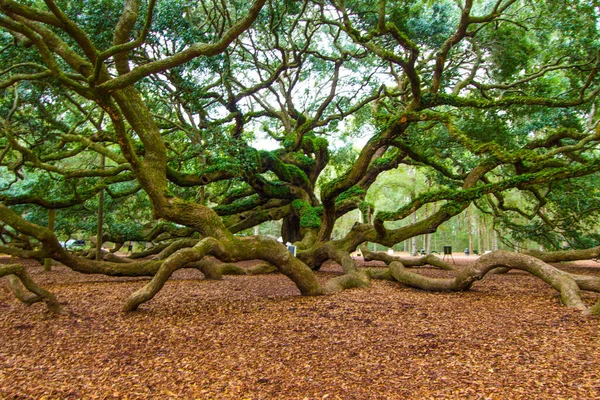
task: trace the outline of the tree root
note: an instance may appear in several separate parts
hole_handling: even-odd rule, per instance
[[[25,290],[24,289],[18,276],[10,274],[6,276],[9,286],[9,288],[16,298],[28,306],[37,302],[42,301],[41,297]]]
[[[574,274],[564,273],[568,275],[577,283],[581,290],[596,292],[600,292],[600,277],[582,275]]]
[[[390,269],[391,268],[367,268],[363,269],[363,271],[368,274],[370,278],[375,279],[381,280],[396,281],[396,280],[392,275]]]
[[[23,265],[17,264],[9,264],[0,266],[0,277],[6,276],[8,280],[9,286],[12,292],[19,300],[28,305],[30,305],[40,301],[44,301],[49,311],[53,313],[57,313],[60,312],[60,307],[54,294],[44,289],[36,284],[27,272]],[[24,287],[29,293],[22,289]]]
[[[480,278],[475,274],[470,273],[470,271],[466,270],[459,272],[457,276],[453,278],[430,278],[408,270],[400,261],[395,261],[390,264],[390,272],[394,279],[409,286],[429,291],[461,291],[468,290],[474,281]]]
[[[219,279],[223,273],[261,273],[272,270],[272,266],[292,280],[302,295],[318,295],[325,294],[326,290],[321,286],[310,268],[289,253],[284,246],[272,239],[248,237],[230,241],[226,239],[219,240],[209,237],[201,240],[193,247],[180,249],[165,259],[161,264],[151,281],[146,285],[132,294],[126,302],[123,308],[124,311],[134,311],[143,303],[153,298],[162,288],[171,275],[178,269],[193,266],[199,269],[210,279]],[[212,255],[220,259],[232,259],[240,260],[257,259],[265,261],[269,264],[246,269],[230,264],[215,265],[214,262],[203,260],[206,255]]]
[[[370,287],[370,278],[369,274],[363,271],[358,272],[348,273],[334,278],[329,279],[324,286],[325,292],[329,294],[334,293],[340,292],[346,289],[355,288],[365,288]]]
[[[168,202],[159,210],[155,210],[159,216],[163,214],[173,219],[184,222],[188,217],[193,220],[197,220],[199,214],[209,219],[213,225],[196,224],[199,233],[214,233],[215,237],[206,237],[198,242],[194,247],[178,250],[163,261],[145,261],[120,264],[103,261],[88,260],[69,253],[61,246],[54,233],[45,228],[27,221],[0,202],[0,220],[22,233],[36,238],[43,246],[42,258],[50,257],[76,271],[84,273],[100,273],[112,276],[138,276],[149,275],[154,276],[148,284],[131,295],[124,306],[124,310],[133,311],[142,303],[151,299],[162,287],[175,270],[185,267],[189,263],[199,261],[206,255],[212,255],[223,261],[230,262],[246,260],[262,260],[275,266],[279,272],[292,280],[302,295],[321,295],[326,293],[319,281],[309,267],[289,252],[286,247],[271,238],[263,237],[236,237],[226,230],[219,217],[208,208],[187,202]]]
[[[153,298],[162,288],[170,276],[177,270],[183,267],[190,262],[198,261],[211,252],[218,243],[217,239],[211,238],[205,238],[198,242],[194,247],[182,249],[169,256],[162,264],[150,282],[146,285],[132,294],[126,302],[123,308],[124,311],[134,311],[143,303]]]
[[[206,279],[217,280],[221,280],[224,275],[259,275],[277,272],[277,268],[273,265],[265,262],[246,268],[244,268],[232,263],[222,263],[216,260],[204,259],[200,261],[188,264],[187,267],[191,268],[195,268],[201,271],[205,275]]]
[[[343,269],[346,274],[356,274],[358,270],[357,269],[356,263],[349,252],[343,250],[336,247],[330,243],[329,243],[324,246],[325,253],[329,259],[334,261],[341,265]]]
[[[587,313],[598,313],[600,308],[598,304],[588,309],[580,296],[580,290],[586,290],[600,292],[600,278],[573,275],[560,270],[534,257],[523,254],[513,253],[499,250],[482,256],[472,265],[456,273],[454,278],[432,278],[410,271],[399,261],[395,261],[390,264],[389,271],[392,277],[399,282],[415,288],[431,291],[462,291],[470,289],[474,282],[481,279],[487,274],[500,267],[523,270],[541,279],[559,292],[563,303],[568,307],[579,309]],[[379,276],[387,279],[386,273],[378,272]],[[377,276],[370,272],[371,277],[376,278]]]
[[[458,270],[456,268],[442,260],[438,257],[432,254],[427,255],[419,258],[413,259],[414,258],[408,259],[390,255],[384,252],[372,252],[365,246],[361,246],[360,250],[363,255],[365,261],[369,261],[373,260],[378,261],[382,261],[389,265],[393,262],[401,262],[405,268],[429,265],[445,270],[452,271]]]
[[[355,260],[352,257],[350,253],[344,250],[340,249],[329,243],[325,245],[323,249],[328,259],[336,262],[341,265],[344,271],[344,275],[329,279],[324,286],[324,291],[329,294],[340,292],[346,289],[357,288],[365,288],[370,287],[370,276],[368,272],[362,271],[358,271]]]

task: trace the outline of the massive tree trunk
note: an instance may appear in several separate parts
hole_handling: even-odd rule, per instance
[[[282,238],[284,243],[294,243],[302,240],[301,230],[300,223],[300,218],[296,215],[294,213],[290,213],[289,215],[283,218],[282,233]]]

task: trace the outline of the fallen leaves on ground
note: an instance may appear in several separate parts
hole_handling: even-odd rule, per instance
[[[0,398],[41,398],[56,399],[105,398],[292,399],[408,399],[444,398],[515,399],[600,398],[600,320],[562,306],[556,293],[540,280],[522,272],[488,276],[467,293],[431,293],[411,289],[392,282],[374,281],[370,289],[348,290],[331,296],[301,297],[292,282],[280,275],[227,277],[221,281],[204,280],[198,271],[179,270],[154,299],[143,305],[137,313],[124,313],[119,310],[128,296],[148,280],[78,274],[58,265],[49,273],[32,264],[27,267],[38,283],[57,294],[65,313],[53,318],[40,303],[27,308],[12,297],[4,280],[0,282]],[[339,266],[329,263],[317,274],[323,281],[342,272]],[[564,268],[580,273],[600,275],[600,269],[571,263]],[[441,277],[444,272],[423,268],[422,273]],[[599,298],[594,294],[583,296],[590,304]]]

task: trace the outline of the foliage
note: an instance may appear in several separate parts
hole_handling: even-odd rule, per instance
[[[344,251],[352,251],[364,240],[391,246],[413,236],[424,235],[454,221],[473,202],[515,241],[532,240],[548,248],[592,246],[599,238],[594,226],[600,195],[591,182],[597,179],[599,131],[596,107],[600,85],[596,7],[589,2],[577,1],[562,5],[549,1],[464,2],[419,0],[370,2],[219,2],[178,0],[170,2],[27,2],[18,7],[10,2],[0,5],[0,58],[2,62],[0,112],[0,200],[36,224],[44,225],[48,209],[59,209],[58,236],[93,233],[98,193],[107,193],[105,227],[115,239],[138,238],[161,218],[208,236],[230,237],[224,222],[241,230],[283,219],[282,229],[294,230],[293,238],[315,233],[314,250],[331,239],[337,220],[352,210],[375,211],[376,224],[345,233]],[[191,204],[198,206],[196,219],[176,208]],[[276,149],[260,149],[267,139]]]

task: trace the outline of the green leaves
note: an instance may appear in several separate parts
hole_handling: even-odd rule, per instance
[[[293,206],[300,215],[300,226],[303,228],[319,228],[321,225],[321,221],[320,217],[322,213],[322,207],[313,207],[308,203],[304,201],[300,200],[294,200],[292,203]]]
[[[448,1],[427,2],[417,1],[408,1],[396,2],[389,2],[388,7],[390,11],[389,16],[389,21],[395,24],[398,29],[403,32],[414,42],[428,46],[436,47],[440,47],[444,42],[452,33],[453,28],[457,22],[455,7],[452,2]]]
[[[530,66],[536,64],[536,55],[540,49],[536,43],[532,42],[529,35],[527,35],[523,28],[507,23],[500,23],[496,29],[490,29],[487,33],[489,36],[489,40],[486,44],[486,48],[490,53],[490,57],[493,67],[489,70],[501,81],[505,81],[513,79],[524,71],[530,71]]]
[[[366,205],[365,200],[400,220],[417,210],[423,217],[426,202],[436,211],[436,225],[474,199],[484,208],[484,195],[540,186],[556,208],[547,213],[565,217],[561,235],[591,238],[593,231],[575,223],[565,210],[574,209],[566,188],[548,181],[593,173],[597,157],[595,97],[600,90],[596,5],[588,2],[476,2],[469,12],[460,2],[423,0],[372,2],[350,1],[329,3],[285,1],[265,4],[258,18],[226,47],[197,52],[220,40],[250,10],[248,0],[218,2],[181,0],[157,2],[146,42],[119,57],[104,60],[98,82],[93,83],[88,71],[96,55],[112,46],[113,35],[126,2],[61,1],[57,3],[79,29],[67,28],[44,2],[29,2],[33,9],[44,12],[28,25],[40,27],[41,43],[9,23],[15,11],[0,5],[3,16],[0,32],[1,79],[7,87],[0,99],[0,117],[10,119],[0,130],[0,162],[4,176],[1,196],[9,202],[94,209],[94,195],[102,187],[114,194],[109,207],[116,217],[110,223],[116,230],[132,234],[130,221],[150,222],[149,211],[133,213],[128,201],[150,210],[161,199],[209,204],[220,214],[249,221],[277,220],[297,212],[304,228],[321,228],[318,240],[327,240],[338,215]],[[144,2],[128,39],[139,38],[148,10]],[[135,177],[150,193],[160,180],[152,205],[146,197],[135,194]],[[280,147],[268,151],[251,147],[263,134]],[[548,236],[547,227],[536,220],[528,235]],[[114,83],[119,72],[133,77],[127,89]],[[375,240],[395,241],[381,225]],[[30,74],[52,68],[53,74],[34,79]],[[104,171],[98,165],[99,153],[110,159]],[[22,13],[13,23],[30,20],[32,14]],[[524,196],[524,201],[534,206],[541,200]],[[144,74],[127,74],[125,65]],[[416,225],[422,234],[430,227]],[[596,207],[591,199],[586,211]],[[419,203],[406,205],[419,196]],[[511,223],[517,219],[507,211]]]

